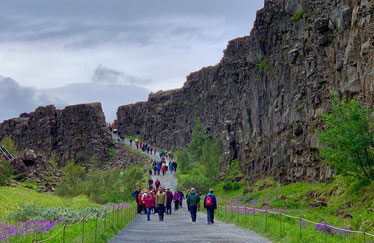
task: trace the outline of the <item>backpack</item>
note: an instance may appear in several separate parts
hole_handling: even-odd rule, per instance
[[[139,192],[138,199],[138,203],[139,205],[143,205],[143,202],[141,198],[142,198],[142,194],[140,193]]]
[[[211,196],[207,196],[206,200],[205,205],[209,207],[210,206],[212,206],[212,201]]]

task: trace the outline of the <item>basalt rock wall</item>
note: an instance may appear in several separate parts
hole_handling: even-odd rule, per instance
[[[71,106],[67,106],[62,110],[58,110],[52,105],[44,107],[39,107],[26,118],[16,118],[5,121],[0,124],[0,140],[10,135],[19,151],[30,149],[48,158],[55,156],[58,160],[60,166],[64,166],[68,160],[72,159],[76,161],[88,160],[94,155],[100,160],[108,159],[108,150],[112,143],[111,135],[106,125],[104,114],[100,103],[91,103]]]
[[[321,117],[331,99],[331,91],[337,92],[340,96],[356,98],[363,104],[371,106],[374,102],[374,21],[373,17],[374,3],[367,0],[265,0],[265,7],[257,12],[257,17],[250,35],[230,41],[222,59],[216,66],[208,67],[189,75],[185,84],[181,89],[151,94],[148,101],[120,107],[117,113],[117,124],[120,129],[131,135],[137,135],[149,142],[166,149],[174,149],[185,146],[189,141],[195,118],[200,116],[208,133],[221,139],[224,147],[222,170],[228,169],[231,159],[239,159],[241,170],[250,178],[270,176],[284,183],[299,181],[323,181],[330,178],[333,173],[319,158],[317,133],[321,126]]]

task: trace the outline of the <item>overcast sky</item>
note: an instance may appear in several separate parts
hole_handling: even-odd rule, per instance
[[[227,43],[231,39],[249,34],[253,24],[257,10],[263,7],[263,0],[190,0],[186,1],[172,0],[104,0],[22,0],[3,1],[0,8],[0,76],[13,78],[21,87],[27,86],[31,88],[42,89],[56,88],[76,83],[90,83],[94,85],[99,83],[118,84],[138,86],[152,91],[172,89],[181,87],[189,73],[200,69],[205,66],[214,65],[220,60]]]

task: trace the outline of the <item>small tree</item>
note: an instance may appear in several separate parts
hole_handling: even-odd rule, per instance
[[[204,132],[203,125],[200,118],[196,118],[194,126],[191,137],[191,140],[189,144],[188,143],[188,148],[195,163],[202,155],[202,148],[205,142],[206,138]]]
[[[355,176],[365,180],[374,180],[374,155],[373,150],[374,138],[372,129],[370,129],[370,120],[371,110],[359,105],[357,101],[353,100],[347,102],[338,98],[335,93],[332,108],[332,112],[323,114],[323,120],[327,127],[318,135],[321,145],[319,151],[323,159],[341,174]]]

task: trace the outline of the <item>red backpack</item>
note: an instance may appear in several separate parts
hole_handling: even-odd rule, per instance
[[[209,206],[207,207],[212,206],[212,201],[211,196],[207,196],[205,204],[205,206]]]
[[[138,199],[138,205],[143,205],[143,202],[141,198],[142,198],[142,194],[140,193],[139,192]]]

